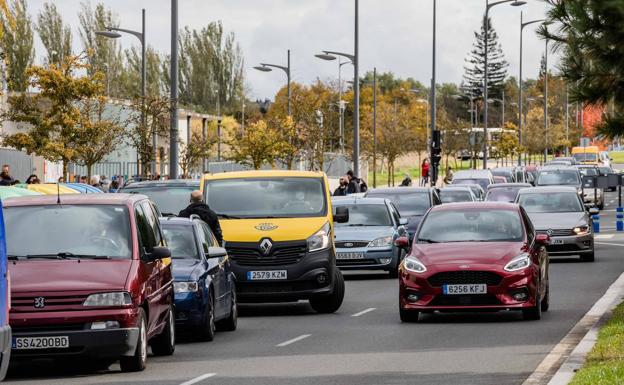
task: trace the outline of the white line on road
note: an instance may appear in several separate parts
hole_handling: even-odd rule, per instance
[[[599,242],[595,242],[596,244],[605,245],[615,246],[624,247],[624,244],[612,243]]]
[[[281,343],[275,346],[278,347],[284,347],[299,341],[309,337],[312,336],[309,334],[304,334],[302,335],[287,341]]]
[[[190,385],[195,384],[206,379],[216,376],[217,373],[207,373],[202,375],[185,382],[179,385]]]
[[[614,237],[614,234],[597,234],[599,235],[595,235],[595,239],[610,239]]]
[[[365,314],[373,311],[377,309],[375,308],[368,308],[364,310],[359,312],[352,315],[352,317],[358,317]]]

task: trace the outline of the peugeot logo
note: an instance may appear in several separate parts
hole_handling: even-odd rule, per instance
[[[552,236],[553,235],[553,231],[552,229],[548,229],[547,232],[546,232],[548,236]]]
[[[43,297],[37,297],[35,298],[34,299],[34,308],[41,309],[45,307],[45,298]]]
[[[344,243],[344,247],[345,247],[349,248],[354,246],[354,244],[350,242],[346,242],[348,243]]]
[[[471,267],[468,265],[460,265],[459,268],[462,269],[468,269]]]
[[[261,223],[256,226],[255,225],[255,229],[262,231],[271,231],[277,228],[278,228],[278,226],[272,223]]]
[[[266,255],[270,254],[273,245],[272,242],[268,239],[264,239],[260,244],[260,249],[264,255]]]

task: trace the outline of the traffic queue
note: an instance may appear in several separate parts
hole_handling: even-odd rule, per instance
[[[0,282],[0,295],[6,296],[7,309],[0,314],[1,369],[5,370],[9,353],[12,363],[41,360],[74,360],[95,371],[119,362],[122,372],[145,370],[149,348],[154,356],[174,355],[177,333],[199,341],[212,341],[217,331],[236,331],[239,304],[307,301],[318,314],[338,312],[345,298],[344,270],[380,270],[399,280],[399,318],[404,322],[417,322],[421,313],[516,310],[527,320],[538,320],[550,305],[549,266],[550,257],[575,255],[585,262],[595,261],[593,217],[601,206],[594,185],[588,192],[583,175],[604,174],[599,167],[578,166],[566,159],[562,164],[502,169],[457,171],[449,186],[383,188],[332,198],[327,177],[323,172],[283,171],[246,171],[204,175],[201,181],[158,181],[129,183],[116,194],[61,193],[60,188],[40,195],[7,197],[3,202],[6,248],[0,240],[1,268],[11,280],[10,294],[6,282]]]

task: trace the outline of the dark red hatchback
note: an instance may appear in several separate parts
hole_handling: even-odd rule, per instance
[[[12,357],[16,360],[45,358],[86,359],[95,368],[104,368],[119,359],[122,371],[136,371],[145,369],[148,343],[156,355],[172,355],[175,347],[175,327],[173,312],[173,291],[170,252],[165,246],[158,219],[158,212],[146,196],[134,194],[82,194],[75,195],[30,197],[12,199],[4,202],[7,251],[12,281],[10,324],[13,330]]]
[[[400,317],[403,322],[417,322],[420,313],[468,311],[521,310],[525,319],[541,319],[541,311],[547,311],[549,306],[549,259],[545,247],[549,239],[546,235],[536,234],[529,218],[522,208],[515,204],[501,203],[459,203],[433,207],[425,216],[414,239],[410,253],[400,266]],[[407,240],[403,238],[396,241],[402,246],[407,246]]]

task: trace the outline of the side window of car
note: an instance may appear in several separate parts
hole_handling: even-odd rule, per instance
[[[204,245],[208,246],[209,244],[206,240],[205,233],[202,226],[201,222],[197,221],[194,221],[194,226],[199,242],[200,243],[202,252],[206,250]]]
[[[162,235],[161,237],[160,227],[156,211],[152,204],[148,201],[143,201],[141,204],[146,218],[153,233],[153,237],[155,240],[155,245],[159,246],[163,244]]]
[[[212,232],[207,224],[203,223],[201,225],[204,235],[208,247],[218,246],[215,238]]]
[[[389,206],[389,210],[393,219],[393,220],[397,226],[399,225],[400,221],[400,215],[397,208],[396,207],[393,203],[390,203]]]
[[[135,207],[135,216],[137,231],[139,238],[139,243],[142,249],[141,252],[151,252],[153,248],[157,245],[154,235],[153,231],[141,205],[137,204]]]
[[[523,219],[525,223],[527,234],[527,239],[529,244],[533,243],[535,231],[531,221],[523,208],[521,208],[521,211]]]

